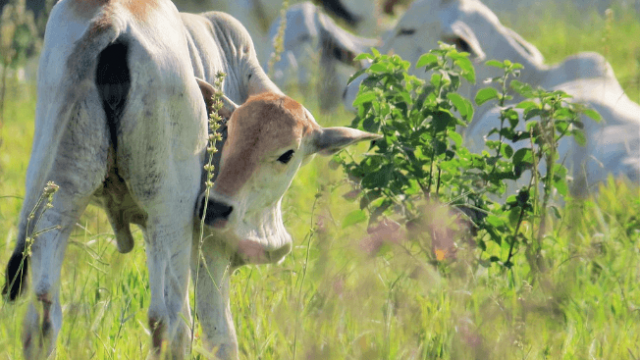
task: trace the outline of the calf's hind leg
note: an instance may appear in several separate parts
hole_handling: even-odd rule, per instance
[[[34,229],[34,233],[43,232],[34,239],[31,247],[32,275],[31,279],[33,298],[24,320],[22,337],[25,359],[40,359],[45,358],[54,350],[56,340],[62,324],[62,312],[59,299],[60,275],[63,260],[68,238],[73,226],[88,203],[88,198],[82,199],[74,199],[68,192],[61,189],[56,195],[53,203],[54,207],[45,212]],[[41,305],[41,312],[37,309]]]
[[[109,142],[103,113],[99,106],[97,93],[89,93],[84,101],[77,104],[72,118],[68,122],[55,153],[50,156],[42,156],[41,151],[48,151],[35,145],[29,168],[27,186],[20,224],[20,241],[29,236],[35,238],[30,246],[31,278],[30,292],[32,301],[25,317],[22,336],[25,359],[42,359],[49,355],[55,347],[56,339],[62,324],[62,312],[59,299],[60,277],[61,269],[68,238],[75,224],[88,204],[92,196],[101,185],[105,175],[107,166],[107,153]],[[30,212],[47,181],[52,181],[59,186],[52,203],[53,207],[39,214],[32,221],[28,220]],[[51,159],[50,165],[33,160],[41,158]]]

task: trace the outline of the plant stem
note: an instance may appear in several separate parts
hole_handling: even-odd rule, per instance
[[[501,110],[500,119],[499,141],[498,147],[496,151],[496,162],[493,167],[489,176],[493,175],[496,169],[498,164],[498,160],[499,160],[501,156],[502,140],[503,137],[502,132],[504,125],[505,118]],[[502,79],[502,84],[501,95],[502,95],[499,101],[499,106],[500,108],[504,107],[505,100],[507,95],[507,86],[506,86],[510,71],[505,69],[505,73]],[[485,182],[486,185],[486,179]]]
[[[519,231],[519,229],[523,220],[525,211],[525,207],[521,207],[521,208],[518,220],[510,247],[507,260],[505,264],[509,263],[514,253],[513,252],[514,246],[517,240],[517,235]],[[530,191],[534,176],[532,174],[529,185],[528,190],[529,193]]]
[[[315,199],[312,207],[310,219],[310,227],[309,232],[307,236],[307,241],[305,261],[304,260],[303,267],[298,292],[298,298],[300,301],[300,310],[297,314],[296,319],[293,349],[293,354],[292,359],[295,359],[296,355],[297,346],[298,328],[300,319],[304,310],[304,306],[302,300],[302,288],[306,273],[309,258],[310,246],[311,241],[315,233],[315,229],[313,225],[313,221],[316,207],[318,199],[320,198],[319,193],[316,193]]]

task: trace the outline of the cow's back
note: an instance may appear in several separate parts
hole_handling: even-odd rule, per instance
[[[202,152],[206,145],[206,112],[189,57],[184,27],[177,9],[169,0],[107,0],[101,1],[63,0],[55,6],[49,19],[40,63],[35,137],[27,181],[27,188],[41,188],[51,175],[47,169],[55,162],[64,168],[77,192],[83,194],[95,192],[96,184],[105,184],[98,197],[109,193],[120,198],[116,203],[136,204],[142,208],[134,211],[136,216],[146,214],[145,208],[164,201],[169,187],[173,196],[182,196],[192,209],[198,191],[201,171],[199,164]],[[82,154],[92,166],[92,171],[80,171],[76,165],[78,154]],[[185,167],[179,170],[174,167],[181,160]],[[128,189],[124,193],[113,189]],[[97,201],[104,205],[107,201]]]

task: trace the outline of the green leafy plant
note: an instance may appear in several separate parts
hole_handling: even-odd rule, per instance
[[[560,139],[570,135],[579,145],[584,146],[586,142],[581,119],[582,113],[599,122],[601,118],[597,112],[581,104],[570,102],[571,96],[563,91],[547,91],[543,89],[533,89],[530,85],[514,80],[510,82],[509,87],[526,99],[513,106],[505,106],[505,101],[512,98],[507,92],[508,77],[522,66],[506,60],[504,62],[490,61],[486,65],[503,68],[505,76],[493,80],[502,85],[502,92],[491,98],[481,97],[482,89],[475,98],[478,104],[493,100],[497,101],[500,108],[500,127],[491,129],[488,134],[499,133],[498,143],[487,141],[487,146],[497,149],[496,159],[504,158],[512,167],[517,178],[521,177],[523,168],[532,170],[529,185],[520,189],[517,195],[507,198],[507,204],[511,217],[517,219],[513,235],[507,238],[509,249],[506,262],[510,267],[515,245],[519,242],[527,243],[527,253],[531,267],[539,268],[541,264],[542,239],[546,232],[547,212],[552,209],[556,217],[560,218],[559,209],[550,203],[554,190],[563,197],[569,194],[568,182],[571,178],[567,169],[559,158],[557,150]],[[527,242],[527,238],[519,233],[520,224],[526,216],[531,217],[531,223],[538,219],[537,235],[533,235],[534,227],[530,236],[533,242]],[[530,144],[513,153],[511,145],[520,142]],[[524,124],[524,130],[519,130],[519,126]],[[522,117],[517,110],[522,109]]]
[[[457,93],[462,81],[475,82],[474,69],[466,53],[459,52],[452,46],[441,43],[439,49],[432,50],[418,60],[416,67],[431,71],[430,81],[426,81],[409,74],[410,64],[395,55],[363,54],[358,58],[372,60],[371,66],[354,75],[352,79],[366,72],[369,76],[362,84],[354,103],[359,111],[351,126],[383,134],[384,138],[373,143],[368,154],[359,162],[347,152],[340,153],[333,159],[341,164],[359,191],[360,210],[349,214],[344,221],[349,224],[369,220],[369,227],[374,228],[387,221],[397,221],[409,231],[409,238],[423,249],[431,241],[431,256],[439,260],[455,250],[452,242],[462,236],[434,230],[435,207],[447,206],[453,210],[444,213],[451,219],[464,219],[480,250],[478,264],[488,266],[494,262],[508,268],[513,266],[513,257],[521,244],[525,244],[531,268],[539,270],[548,209],[559,217],[559,211],[550,203],[554,192],[565,197],[568,193],[568,171],[562,163],[558,163],[557,146],[562,137],[573,136],[580,145],[585,141],[580,117],[583,113],[597,120],[600,116],[594,111],[569,101],[570,96],[561,91],[548,92],[514,80],[523,66],[507,61],[489,61],[486,65],[502,68],[503,75],[489,80],[499,86],[481,89],[474,98],[478,105],[494,101],[501,111],[498,126],[489,130],[485,138],[486,149],[479,153],[473,153],[464,146],[463,138],[457,130],[466,126],[473,119],[474,109],[471,102]],[[518,181],[527,183],[514,193],[510,193],[506,181]],[[527,100],[508,105],[514,99],[510,91],[514,91]],[[447,226],[454,224],[460,230],[460,221],[449,221]],[[529,225],[537,224],[537,233],[532,226],[523,227],[525,220]],[[496,243],[490,252],[487,241]]]
[[[446,203],[462,200],[470,191],[472,179],[464,181],[453,181],[462,176],[460,158],[457,153],[462,149],[462,136],[456,131],[456,127],[464,127],[471,121],[474,112],[472,103],[457,93],[462,81],[475,82],[475,72],[467,54],[459,52],[453,46],[441,44],[439,49],[433,50],[419,59],[415,66],[432,72],[429,83],[408,73],[411,64],[396,55],[381,55],[374,49],[372,54],[362,54],[355,59],[370,59],[372,63],[370,67],[355,74],[352,79],[365,72],[370,76],[362,84],[359,94],[354,101],[359,113],[351,125],[372,132],[381,132],[385,137],[373,143],[371,150],[360,163],[346,152],[336,155],[335,160],[343,165],[347,172],[353,179],[357,179],[360,190],[360,207],[370,213],[369,224],[373,227],[377,221],[400,217],[401,223],[418,225],[424,222],[424,210],[431,200],[442,197]],[[356,213],[348,215],[347,219],[364,219]]]

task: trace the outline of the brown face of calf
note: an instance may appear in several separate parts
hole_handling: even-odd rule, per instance
[[[317,153],[329,155],[351,144],[361,141],[379,139],[379,135],[344,127],[324,128],[317,124],[310,112],[299,103],[289,97],[273,93],[263,93],[249,98],[240,108],[227,102],[221,116],[230,116],[228,124],[228,136],[222,151],[219,173],[209,198],[204,223],[219,229],[232,230],[240,241],[250,238],[261,243],[270,243],[269,237],[281,238],[284,229],[280,215],[280,201],[300,166]],[[205,201],[200,201],[198,206],[203,207]]]

